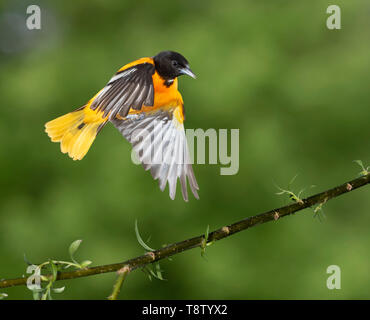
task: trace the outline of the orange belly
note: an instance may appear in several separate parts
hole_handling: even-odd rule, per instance
[[[141,111],[148,112],[153,111],[157,109],[171,109],[179,107],[182,111],[183,100],[181,95],[177,89],[178,85],[177,77],[171,86],[167,87],[164,83],[164,80],[156,72],[153,76],[154,96],[154,106],[143,106]]]

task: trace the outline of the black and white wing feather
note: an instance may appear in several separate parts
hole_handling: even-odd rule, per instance
[[[118,72],[114,75],[94,100],[89,108],[104,112],[103,117],[106,117],[109,113],[109,120],[115,119],[118,113],[124,118],[128,113],[130,108],[137,110],[140,110],[143,105],[150,106],[154,105],[154,92],[152,76],[155,71],[154,65],[149,63],[141,63]]]
[[[200,199],[197,192],[199,188],[194,174],[188,149],[184,126],[173,115],[173,110],[166,111],[160,110],[152,113],[148,113],[128,114],[125,120],[115,119],[110,120],[112,123],[131,144],[138,158],[145,170],[149,170],[155,180],[159,179],[159,186],[162,191],[166,188],[167,181],[169,186],[169,194],[171,199],[175,198],[176,192],[177,180],[179,179],[184,200],[188,202],[187,180],[196,199]]]

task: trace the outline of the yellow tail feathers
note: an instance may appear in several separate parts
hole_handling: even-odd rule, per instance
[[[85,156],[101,128],[105,123],[107,119],[102,117],[102,113],[91,110],[88,106],[77,110],[50,121],[45,124],[45,130],[53,142],[60,142],[61,150],[63,153],[67,153],[74,160],[80,160]]]

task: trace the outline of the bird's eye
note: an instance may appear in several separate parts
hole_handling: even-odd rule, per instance
[[[172,66],[177,67],[178,66],[178,62],[176,60],[172,60]]]

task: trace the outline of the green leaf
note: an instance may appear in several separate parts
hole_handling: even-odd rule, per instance
[[[207,242],[208,241],[209,233],[209,225],[207,225],[207,227],[205,235],[205,241]]]
[[[89,260],[86,260],[84,261],[80,264],[81,269],[84,268],[85,268],[93,262]]]
[[[165,280],[162,275],[162,270],[161,270],[159,262],[158,261],[155,265],[157,277],[159,280]]]
[[[53,280],[51,281],[55,281],[57,277],[58,269],[57,267],[52,260],[49,260],[49,264],[50,264],[53,276]]]
[[[205,258],[205,252],[206,248],[209,235],[209,225],[207,225],[207,227],[204,238],[202,241],[201,248],[201,256]]]
[[[56,293],[60,293],[64,292],[65,288],[65,286],[60,288],[55,288],[51,289],[54,290],[52,291]]]
[[[354,162],[358,164],[361,168],[364,168],[363,163],[361,160],[354,160]]]
[[[361,176],[366,176],[370,173],[369,170],[370,167],[365,168],[365,166],[364,166],[362,161],[360,160],[354,160],[353,162],[357,163],[361,168],[363,170],[358,174]]]
[[[9,296],[5,293],[0,293],[0,300],[4,299],[5,298]]]
[[[49,280],[49,278],[44,275],[40,275],[40,279],[43,281],[48,282]]]
[[[41,297],[41,300],[52,300],[51,293],[51,284],[49,284],[45,289],[45,290]]]
[[[72,260],[73,261],[76,263],[76,259],[75,261],[74,256],[75,253],[78,249],[82,241],[83,240],[76,240],[70,245],[69,249],[69,253]]]
[[[150,248],[143,240],[140,235],[138,228],[137,220],[135,220],[135,231],[137,239],[139,243],[145,250],[150,251],[155,251],[155,249]]]
[[[164,279],[162,275],[162,271],[158,262],[156,263],[155,263],[153,268],[149,266],[146,266],[140,269],[148,276],[148,277],[151,282],[153,277],[159,280],[165,281],[167,279]],[[155,270],[153,270],[154,268],[155,266]],[[151,266],[153,266],[152,264]]]
[[[161,270],[159,268],[158,271],[155,272],[150,268],[148,266],[147,270],[149,278],[151,281],[151,276],[159,280],[164,280],[161,274]]]
[[[146,266],[141,269],[143,273],[147,275],[150,281],[152,281],[152,278],[150,274],[149,270]]]

